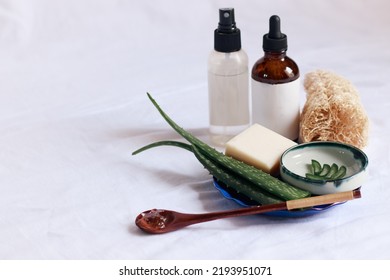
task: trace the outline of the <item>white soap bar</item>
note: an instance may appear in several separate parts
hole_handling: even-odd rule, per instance
[[[225,154],[255,167],[273,175],[279,175],[280,158],[284,151],[293,146],[298,145],[295,142],[273,131],[258,124],[253,124],[253,125],[236,136],[226,143]]]

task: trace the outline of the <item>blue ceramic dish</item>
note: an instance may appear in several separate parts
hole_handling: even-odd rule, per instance
[[[294,210],[290,211],[286,210],[275,211],[263,214],[264,215],[272,216],[276,217],[293,218],[305,217],[321,213],[343,203],[336,203],[317,206],[303,210]],[[230,193],[224,185],[218,182],[214,177],[213,181],[214,185],[226,199],[232,200],[242,206],[246,207],[251,206],[256,206],[252,203],[245,197]]]

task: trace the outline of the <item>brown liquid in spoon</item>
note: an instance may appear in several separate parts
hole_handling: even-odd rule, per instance
[[[164,231],[164,230],[168,224],[169,225],[172,221],[174,217],[171,215],[171,211],[156,209],[151,209],[153,210],[146,211],[137,216],[136,223],[142,230],[148,231],[148,229],[152,229],[154,231]]]

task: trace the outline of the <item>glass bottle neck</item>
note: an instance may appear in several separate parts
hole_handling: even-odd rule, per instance
[[[273,59],[282,59],[286,57],[286,51],[278,52],[273,52],[265,51],[264,54],[264,58]]]

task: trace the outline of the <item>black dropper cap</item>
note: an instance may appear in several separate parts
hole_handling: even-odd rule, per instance
[[[280,22],[280,18],[276,15],[274,15],[270,17],[269,22],[269,32],[268,34],[264,34],[263,39],[263,49],[264,51],[275,52],[283,52],[287,50],[287,37],[285,34],[281,33]]]
[[[240,30],[236,26],[234,15],[234,8],[225,8],[223,9],[219,9],[219,23],[217,28],[214,33],[214,50],[221,52],[232,52],[237,51],[241,49],[241,43]]]

